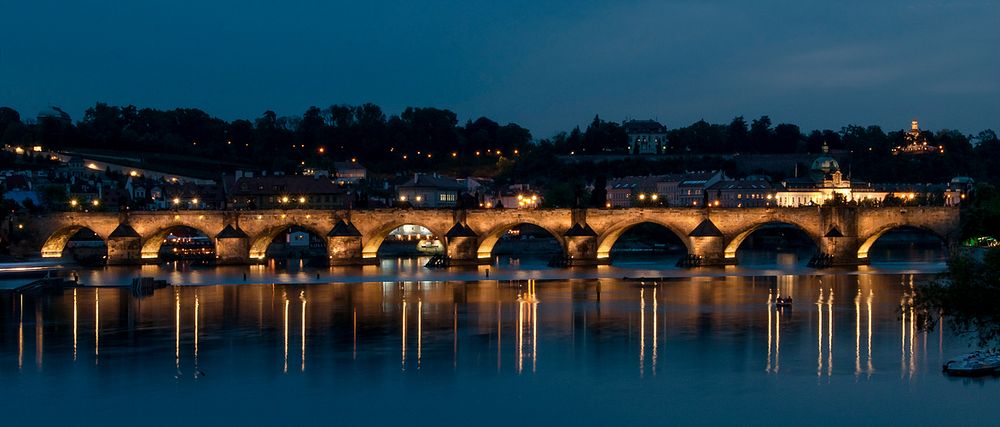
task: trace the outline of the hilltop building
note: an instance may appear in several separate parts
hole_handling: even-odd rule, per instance
[[[895,155],[905,154],[903,155],[912,155],[931,154],[936,153],[943,154],[945,149],[941,146],[933,145],[929,144],[927,138],[920,129],[918,120],[914,119],[911,123],[911,128],[905,136],[907,144],[893,148],[892,153]]]
[[[633,154],[654,154],[661,153],[666,144],[666,140],[667,130],[665,126],[654,120],[628,120],[622,123],[627,135],[629,146],[629,152]]]

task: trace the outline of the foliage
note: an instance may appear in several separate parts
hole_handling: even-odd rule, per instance
[[[976,337],[980,346],[996,348],[1000,343],[1000,307],[997,303],[1000,299],[1000,249],[989,249],[981,259],[970,252],[963,252],[954,256],[949,260],[947,273],[939,280],[919,285],[914,298],[914,305],[923,315],[922,327],[929,329],[945,318],[958,333]]]
[[[962,212],[962,231],[960,236],[964,239],[985,236],[1000,238],[1000,191],[993,185],[981,182],[964,202]]]

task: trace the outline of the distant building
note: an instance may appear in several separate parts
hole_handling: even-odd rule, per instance
[[[171,208],[194,209],[221,209],[225,207],[226,203],[226,199],[225,194],[221,186],[216,184],[200,185],[187,183],[179,184],[166,183],[162,189],[162,197],[157,200],[155,204],[157,209]]]
[[[685,174],[675,177],[669,181],[665,181],[661,182],[665,191],[664,192],[667,197],[667,202],[672,206],[702,206],[708,202],[708,189],[720,181],[724,181],[730,179],[721,171],[709,171],[707,172],[698,172]],[[673,189],[675,184],[677,189]]]
[[[606,186],[607,200],[606,207],[621,208],[633,207],[647,200],[654,202],[659,202],[660,197],[657,193],[657,184],[665,176],[654,176],[635,176],[609,179]]]
[[[791,207],[821,205],[841,196],[846,202],[872,202],[881,203],[890,192],[876,190],[872,185],[862,182],[856,182],[844,177],[840,169],[839,162],[828,154],[828,146],[824,144],[823,153],[812,162],[808,176],[787,178],[782,184],[784,189],[775,194],[778,206]]]
[[[761,179],[748,179],[746,180],[734,180],[720,181],[708,188],[708,202],[715,206],[733,208],[765,207],[775,205],[774,197],[778,188],[769,181]]]
[[[321,209],[340,209],[349,207],[352,199],[349,192],[326,177],[314,176],[290,175],[288,176],[274,176],[242,177],[236,180],[230,189],[229,198],[234,208],[241,209],[277,209],[298,208]]]
[[[486,196],[484,196],[480,207],[487,208],[526,209],[536,208],[540,206],[542,202],[542,197],[539,191],[526,184],[513,184]]]
[[[975,183],[972,178],[965,176],[959,176],[952,179],[947,186],[943,194],[945,206],[960,206],[966,198],[974,189]]]
[[[367,169],[355,160],[350,162],[335,162],[334,166],[335,170],[335,175],[337,183],[342,185],[347,184],[355,184],[361,180],[365,180],[367,176]]]
[[[475,189],[479,185],[473,180],[462,180],[430,174],[422,174],[418,173],[405,183],[397,186],[397,196],[399,202],[408,204],[415,207],[431,208],[448,207],[456,207],[461,195]]]
[[[638,176],[609,179],[606,187],[607,195],[606,207],[629,207],[643,205],[689,206],[697,206],[702,204],[707,197],[707,189],[719,182],[727,179],[721,171],[711,171],[707,172],[693,172],[678,174]]]
[[[630,153],[635,154],[654,154],[661,153],[665,147],[667,131],[666,127],[654,120],[629,120],[622,123],[627,135]]]
[[[912,120],[910,129],[905,136],[907,144],[893,148],[892,153],[895,155],[905,154],[906,155],[932,154],[936,153],[943,154],[945,149],[941,146],[933,145],[929,144],[925,135],[923,135],[920,129],[918,120]]]

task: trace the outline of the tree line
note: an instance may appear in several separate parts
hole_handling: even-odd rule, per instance
[[[330,167],[334,161],[358,160],[376,171],[430,170],[447,163],[471,166],[496,162],[498,157],[514,155],[530,145],[532,137],[528,130],[514,123],[502,124],[485,117],[460,125],[455,113],[446,109],[409,107],[397,115],[386,115],[379,106],[372,104],[354,106],[334,105],[327,108],[310,107],[300,116],[280,116],[269,110],[254,120],[239,119],[227,121],[213,117],[200,109],[186,108],[163,110],[98,103],[86,111],[82,119],[75,123],[53,118],[41,118],[36,122],[23,121],[16,110],[0,106],[0,143],[12,146],[41,146],[57,149],[82,149],[161,153],[232,161],[263,169],[292,173],[302,165]]]
[[[562,168],[556,165],[559,155],[592,155],[599,163],[602,156],[628,154],[628,139],[624,124],[594,117],[585,129],[577,128],[535,141],[528,130],[514,123],[502,124],[485,117],[460,124],[456,113],[446,109],[413,107],[391,116],[374,104],[309,107],[301,116],[279,116],[271,110],[254,119],[220,120],[198,109],[186,108],[163,110],[97,103],[76,123],[56,119],[24,120],[12,108],[0,107],[0,144],[28,146],[39,145],[59,149],[84,149],[164,153],[230,161],[256,168],[294,173],[300,166],[331,167],[334,161],[356,159],[375,173],[391,174],[418,171],[437,171],[461,175],[492,175],[531,181],[565,183],[582,167]],[[738,155],[818,154],[824,144],[848,162],[841,167],[854,178],[872,182],[944,182],[958,175],[971,176],[981,181],[1000,182],[1000,169],[991,166],[992,159],[1000,159],[1000,141],[991,129],[972,135],[953,130],[924,131],[921,136],[930,144],[942,147],[944,152],[921,155],[893,155],[892,149],[907,143],[905,130],[884,130],[877,126],[856,126],[803,132],[797,125],[785,123],[774,125],[767,115],[749,121],[738,115],[728,123],[714,125],[703,120],[668,130],[662,157],[654,156],[637,161],[604,161],[602,174],[611,177],[623,174],[674,172],[679,166],[687,170],[726,167],[738,177]]]

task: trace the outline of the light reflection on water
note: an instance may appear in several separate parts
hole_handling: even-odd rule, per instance
[[[684,277],[656,284],[607,279],[453,282],[385,282],[348,284],[201,286],[167,287],[140,299],[125,288],[78,288],[40,297],[0,293],[0,375],[4,400],[24,421],[51,420],[97,409],[125,420],[150,417],[149,409],[171,404],[211,408],[200,421],[309,421],[335,413],[341,422],[398,422],[423,413],[455,422],[489,414],[489,423],[523,420],[597,423],[639,421],[772,422],[775,410],[792,417],[821,416],[825,423],[892,421],[968,423],[978,421],[1000,390],[996,380],[973,382],[945,378],[939,368],[944,359],[967,349],[967,342],[939,329],[934,340],[917,330],[911,304],[913,285],[929,275],[826,275]],[[247,407],[300,407],[300,411],[237,411],[227,401]],[[186,416],[163,409],[150,423],[166,423]],[[771,304],[778,296],[795,298],[794,307],[778,309]],[[59,400],[60,411],[47,411],[54,394],[73,397]],[[827,407],[851,408],[830,412]]]
[[[381,258],[376,265],[333,267],[314,267],[301,260],[273,261],[262,265],[206,267],[175,262],[156,265],[132,266],[113,266],[75,271],[83,285],[106,286],[128,285],[134,277],[154,277],[175,285],[256,284],[287,284],[389,281],[466,281],[487,279],[504,280],[577,279],[655,277],[668,277],[808,275],[833,272],[850,274],[867,273],[922,273],[943,271],[946,267],[944,255],[941,251],[927,250],[886,251],[876,254],[878,261],[869,266],[851,267],[817,270],[806,266],[811,254],[807,252],[792,252],[742,251],[738,254],[739,265],[688,269],[679,268],[675,265],[680,256],[631,257],[616,260],[614,264],[591,267],[553,268],[547,266],[547,258],[526,258],[496,257],[490,265],[459,267],[436,270],[423,267],[430,258]],[[18,282],[0,283],[0,289],[10,289],[25,283],[25,279]]]

